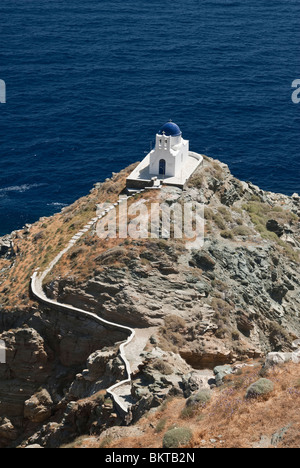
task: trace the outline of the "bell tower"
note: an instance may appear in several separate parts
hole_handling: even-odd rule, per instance
[[[164,125],[156,135],[156,142],[155,149],[150,152],[150,175],[163,179],[165,177],[174,177],[179,175],[188,157],[189,149],[189,142],[183,139],[181,130],[176,124],[171,121]]]

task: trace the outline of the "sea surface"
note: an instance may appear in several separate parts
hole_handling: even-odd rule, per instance
[[[227,163],[235,176],[243,180],[250,180],[264,189],[289,194],[299,192],[300,154],[300,106],[292,103],[292,81],[300,78],[300,0],[261,0],[257,1],[223,0],[138,0],[1,0],[0,59],[0,79],[5,80],[7,88],[7,103],[0,106],[0,236],[57,211],[89,191],[93,185],[130,164],[143,158],[161,125],[171,119],[180,126],[184,137],[190,140],[191,149],[219,159]]]

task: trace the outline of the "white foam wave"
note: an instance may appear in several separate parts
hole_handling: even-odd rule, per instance
[[[67,204],[63,203],[55,202],[51,202],[53,203],[48,203],[47,206],[60,207],[64,207],[68,206]]]
[[[46,184],[22,184],[24,185],[16,186],[12,186],[8,187],[0,188],[0,194],[3,194],[11,192],[15,192],[22,193],[27,191],[33,188],[36,188],[44,185]]]

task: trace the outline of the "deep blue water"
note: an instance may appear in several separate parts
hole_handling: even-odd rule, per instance
[[[179,124],[192,149],[220,159],[228,164],[235,175],[244,180],[251,180],[265,189],[290,194],[299,190],[300,120],[300,105],[293,104],[291,98],[291,82],[300,77],[300,35],[299,28],[300,0],[262,0],[256,1],[214,0],[138,0],[1,0],[0,11],[1,15],[0,78],[7,83],[7,104],[0,104],[0,235],[56,211],[88,192],[92,185],[133,162],[142,159],[160,126],[170,119]]]

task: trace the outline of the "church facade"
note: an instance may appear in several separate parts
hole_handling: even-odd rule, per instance
[[[189,151],[189,141],[183,139],[182,134],[179,128],[176,124],[170,122],[165,124],[156,136],[156,140],[155,149],[150,152],[150,174],[152,175],[166,177],[174,177],[180,174],[182,166],[186,163]]]
[[[189,151],[189,141],[184,139],[181,131],[178,125],[170,121],[164,125],[156,135],[156,140],[155,147],[130,175],[127,179],[127,188],[136,189],[160,185],[174,185],[183,188],[184,184],[196,169],[203,161],[203,157]]]

